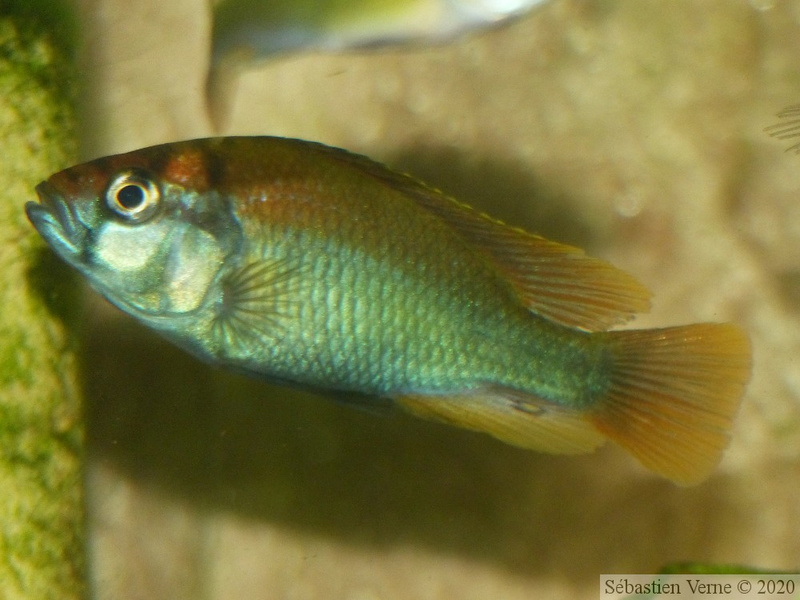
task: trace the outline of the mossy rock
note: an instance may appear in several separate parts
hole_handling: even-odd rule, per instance
[[[70,323],[74,321],[74,282],[66,269],[50,255],[24,216],[24,202],[34,199],[33,187],[49,174],[74,162],[76,153],[73,92],[75,85],[73,27],[68,14],[57,1],[0,2],[0,138],[3,147],[0,162],[0,301],[0,425],[0,576],[3,599],[70,600],[85,596],[82,469],[83,433],[75,351],[71,346]]]

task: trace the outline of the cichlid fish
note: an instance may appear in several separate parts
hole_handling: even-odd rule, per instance
[[[650,330],[607,330],[649,307],[649,292],[629,275],[576,249],[509,227],[414,180],[357,155],[311,142],[271,137],[231,137],[177,142],[95,160],[57,173],[36,187],[41,203],[28,202],[26,214],[51,248],[114,304],[201,359],[259,377],[347,395],[388,398],[407,411],[423,417],[487,433],[513,445],[554,453],[585,453],[611,438],[653,471],[685,485],[705,478],[720,458],[751,367],[748,337],[731,324],[701,324]]]
[[[780,111],[777,116],[785,121],[766,127],[765,130],[771,136],[781,140],[793,140],[800,137],[800,104],[790,106]],[[800,142],[796,142],[792,146],[788,147],[786,151],[793,151],[800,154]]]
[[[412,42],[435,43],[446,41],[464,32],[494,26],[520,16],[544,0],[220,0],[213,7],[211,55],[206,91],[210,119],[218,129],[222,128],[230,112],[239,73],[280,54],[305,50],[337,51]]]

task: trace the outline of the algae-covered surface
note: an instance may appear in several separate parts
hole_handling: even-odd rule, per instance
[[[633,273],[654,291],[654,309],[634,322],[638,328],[707,320],[734,321],[750,332],[754,347],[754,370],[729,451],[715,474],[701,486],[681,489],[644,471],[613,446],[579,458],[545,456],[508,447],[487,437],[409,418],[375,416],[295,391],[244,379],[198,363],[112,310],[92,295],[84,378],[88,397],[89,488],[92,576],[98,599],[459,599],[596,598],[599,573],[654,572],[666,564],[687,561],[745,564],[778,571],[800,568],[800,299],[800,158],[763,132],[783,107],[800,102],[800,2],[785,0],[554,0],[514,24],[439,47],[389,48],[333,56],[314,53],[285,57],[244,74],[226,134],[274,134],[314,139],[370,155],[516,225],[580,247]],[[211,133],[203,98],[209,26],[204,2],[83,0],[81,8],[87,43],[83,69],[92,87],[84,102],[83,153],[88,157]]]
[[[0,162],[0,385],[0,595],[3,600],[79,600],[84,594],[83,427],[78,390],[74,335],[76,282],[66,268],[54,259],[26,220],[22,204],[31,198],[33,186],[51,173],[76,159],[74,100],[74,38],[68,15],[58,2],[0,2],[0,139],[3,147]]]

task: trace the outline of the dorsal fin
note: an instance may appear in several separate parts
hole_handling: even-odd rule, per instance
[[[326,149],[330,156],[354,166],[409,196],[426,210],[436,215],[482,254],[508,280],[523,304],[530,310],[546,318],[565,325],[591,331],[601,331],[627,321],[635,314],[649,310],[650,292],[633,277],[605,261],[586,256],[581,249],[551,241],[510,226],[477,211],[410,177],[393,171],[365,157],[337,149]]]
[[[525,306],[539,315],[562,324],[591,331],[601,331],[629,320],[635,314],[649,310],[650,292],[633,277],[605,261],[586,256],[582,249],[551,241],[505,224],[446,197],[436,198],[431,197],[427,208],[438,215],[486,254],[494,266],[507,278]]]

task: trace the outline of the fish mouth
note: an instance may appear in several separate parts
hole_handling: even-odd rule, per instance
[[[70,205],[51,183],[45,181],[35,187],[40,202],[29,202],[24,206],[28,218],[39,233],[58,253],[65,257],[71,257],[79,254],[81,229],[79,222]]]

